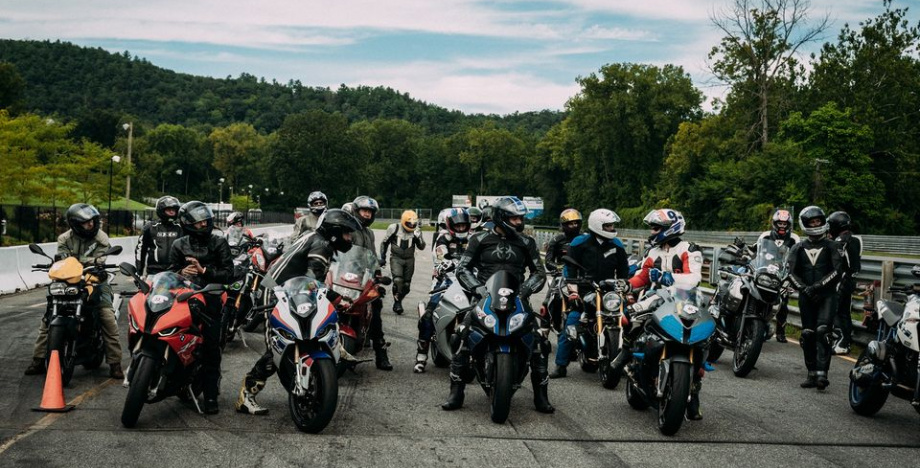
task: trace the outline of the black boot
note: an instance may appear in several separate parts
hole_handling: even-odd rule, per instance
[[[567,366],[563,365],[561,366],[557,366],[553,372],[549,374],[549,379],[565,378],[567,375]]]
[[[446,411],[450,411],[462,408],[465,395],[464,394],[465,384],[462,380],[456,379],[451,376],[450,394],[447,400],[441,406],[442,409]]]
[[[534,401],[535,409],[539,412],[549,414],[553,413],[555,409],[550,403],[548,399],[548,382],[535,385],[534,390]]]
[[[785,332],[785,324],[781,324],[777,323],[775,337],[776,341],[780,343],[787,343]]]
[[[806,380],[801,383],[800,386],[802,388],[813,388],[817,387],[817,377],[815,371],[809,371]]]
[[[686,410],[686,419],[694,421],[703,419],[700,409],[699,393],[701,388],[701,382],[691,384],[690,398]]]
[[[386,349],[383,345],[374,349],[375,353],[375,364],[378,369],[386,371],[391,371],[393,367],[388,358],[388,354]]]
[[[819,371],[816,375],[815,384],[816,388],[820,391],[823,391],[829,385],[829,381],[827,377],[827,373],[823,371]]]
[[[401,303],[401,300],[397,299],[394,298],[393,311],[395,313],[398,315],[402,315],[404,313],[404,309]]]

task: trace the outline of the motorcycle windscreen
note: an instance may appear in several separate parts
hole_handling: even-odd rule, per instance
[[[148,309],[153,313],[160,313],[170,309],[175,301],[177,289],[191,288],[191,284],[183,277],[171,271],[166,271],[157,274],[152,277],[152,287],[146,301]]]
[[[520,288],[520,284],[516,276],[505,270],[500,270],[493,274],[486,282],[486,288],[490,298],[490,307],[493,311],[504,312],[512,311],[516,309],[517,298]]]
[[[312,316],[317,310],[317,301],[316,294],[324,285],[315,279],[307,277],[297,277],[287,280],[281,287],[289,299],[290,303],[289,307],[292,313],[302,318],[306,319]]]
[[[241,227],[235,226],[231,226],[226,233],[226,238],[228,243],[231,248],[235,247],[239,247],[244,241],[244,231]]]
[[[775,241],[765,238],[759,240],[757,246],[757,253],[755,258],[752,263],[754,270],[759,272],[763,271],[771,274],[779,278],[784,278],[786,275],[786,258],[789,248],[784,245],[778,245]]]
[[[366,285],[372,278],[378,266],[377,256],[371,250],[358,246],[352,246],[347,253],[337,253],[330,269],[330,275],[334,291],[352,300],[358,299]]]

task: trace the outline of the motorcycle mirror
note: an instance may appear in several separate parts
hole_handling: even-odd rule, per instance
[[[117,246],[111,246],[105,253],[106,256],[111,255],[116,255],[120,254],[123,250],[124,249],[120,246],[115,245]]]
[[[202,289],[199,292],[214,294],[220,292],[222,293],[225,288],[223,284],[219,283],[209,283]]]
[[[119,264],[119,269],[121,273],[127,276],[135,276],[137,273],[137,268],[133,264],[126,262],[122,262],[124,263]]]
[[[584,271],[587,271],[586,268],[579,263],[571,257],[567,255],[563,255],[561,259],[563,262],[573,266]]]
[[[184,302],[186,301],[194,295],[198,293],[198,291],[189,291],[182,293],[177,296],[177,300],[180,302]]]
[[[51,257],[48,256],[39,245],[33,243],[28,245],[29,249],[32,253],[34,253],[43,256],[50,259]]]
[[[915,276],[916,277],[920,277],[920,265],[916,265],[911,268],[911,274]]]
[[[150,292],[151,288],[145,281],[136,281],[136,283],[140,292],[144,294],[148,294]]]
[[[392,284],[392,278],[386,276],[382,276],[376,280],[376,283],[382,285],[387,286],[391,284]]]

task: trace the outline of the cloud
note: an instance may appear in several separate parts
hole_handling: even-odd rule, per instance
[[[617,40],[636,41],[643,41],[656,40],[656,35],[646,30],[638,30],[621,28],[617,27],[611,28],[604,27],[597,25],[593,25],[582,33],[580,37],[582,39]]]

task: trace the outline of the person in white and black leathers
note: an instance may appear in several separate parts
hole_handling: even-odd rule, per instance
[[[828,216],[829,236],[841,245],[841,253],[845,267],[838,291],[838,304],[836,316],[836,325],[840,338],[833,348],[834,354],[849,354],[852,332],[851,303],[853,294],[856,288],[855,276],[860,272],[861,264],[862,243],[860,238],[852,234],[851,219],[845,211],[837,211]]]
[[[172,196],[164,196],[156,201],[156,213],[160,221],[146,224],[144,228],[141,237],[136,263],[137,271],[142,275],[152,275],[166,270],[169,265],[169,253],[172,243],[182,235],[182,229],[176,221],[180,205],[179,200]]]
[[[371,228],[376,216],[379,206],[376,200],[368,196],[359,196],[350,204],[353,213],[361,225],[361,229],[354,231],[354,245],[365,248],[377,255],[375,236]],[[390,371],[394,368],[388,358],[387,345],[384,336],[381,314],[383,306],[382,300],[386,291],[384,287],[378,286],[379,297],[371,302],[372,317],[369,326],[368,334],[371,340],[375,354],[375,365],[379,370]],[[375,275],[380,276],[382,270],[378,269]]]
[[[836,289],[844,270],[843,262],[839,252],[839,244],[827,238],[828,226],[827,218],[823,210],[816,206],[808,206],[799,213],[800,226],[808,238],[793,246],[788,255],[789,277],[794,287],[799,293],[799,303],[802,326],[802,333],[800,341],[808,374],[801,387],[825,389],[829,383],[827,376],[830,363],[832,330],[837,300]]]

